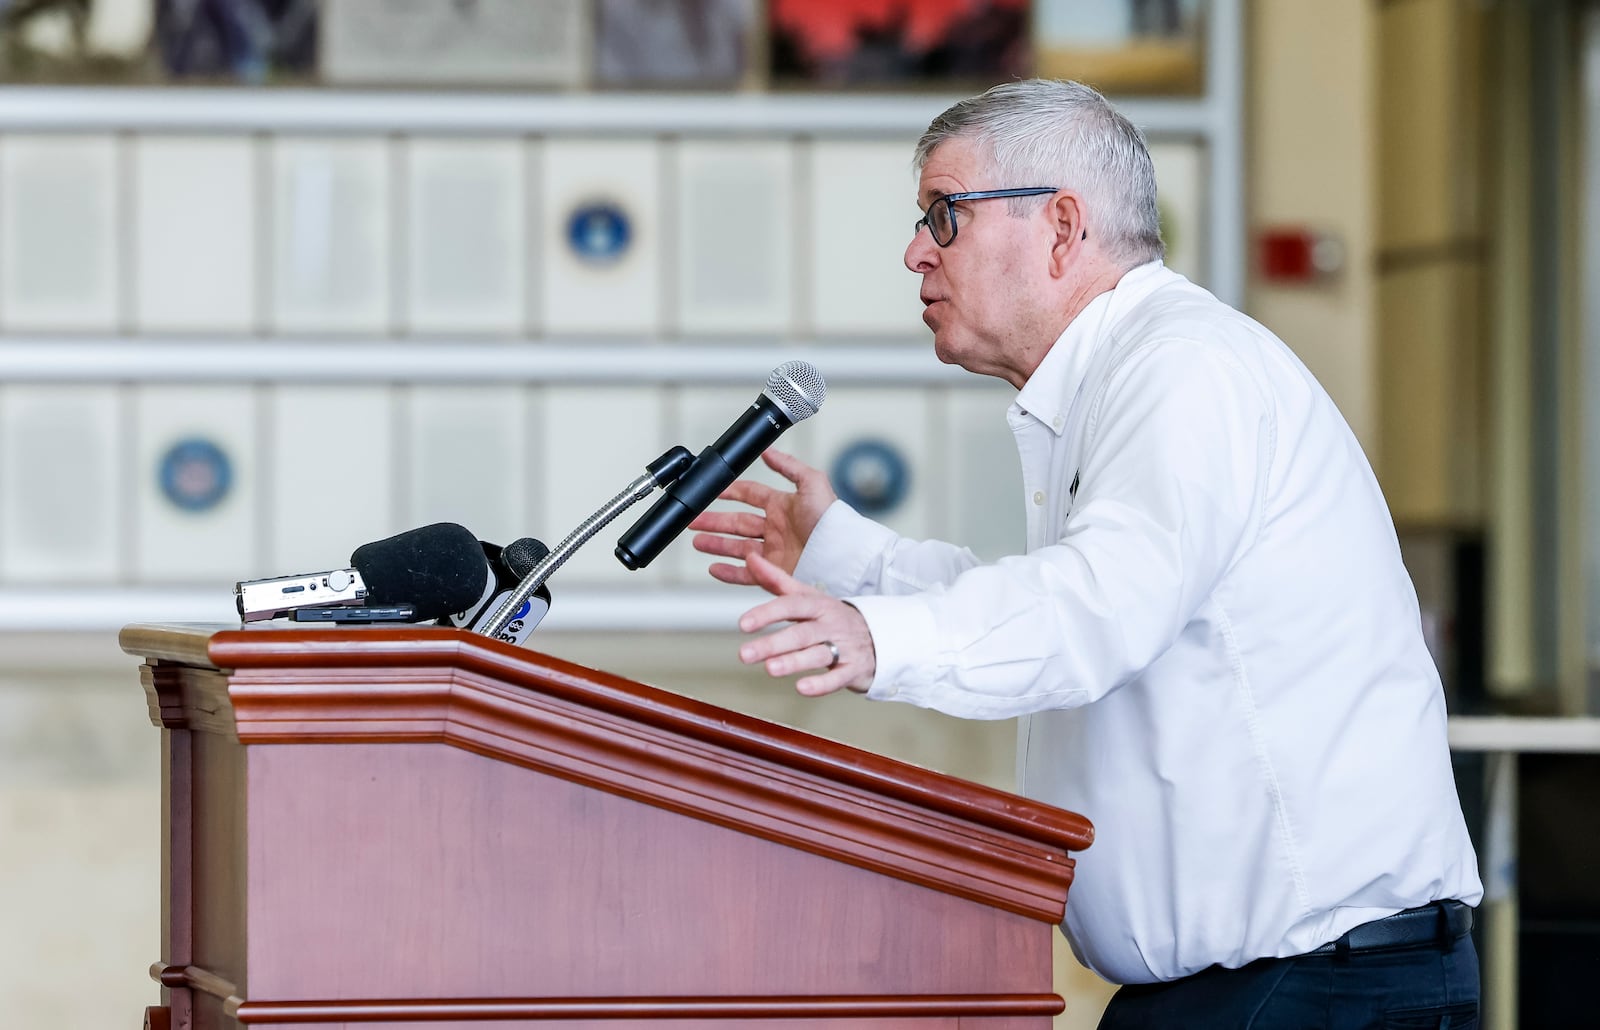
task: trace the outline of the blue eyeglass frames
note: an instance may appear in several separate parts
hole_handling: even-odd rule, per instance
[[[956,236],[958,228],[954,205],[958,202],[1050,194],[1058,191],[1059,187],[1033,187],[981,191],[950,194],[938,197],[929,205],[922,218],[917,220],[914,226],[914,235],[926,224],[935,243],[942,247],[950,247]]]

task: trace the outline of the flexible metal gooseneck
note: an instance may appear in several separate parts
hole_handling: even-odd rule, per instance
[[[693,461],[691,453],[683,446],[675,446],[647,466],[647,470],[581,524],[533,567],[479,631],[487,636],[498,637],[519,610],[557,569],[561,567],[579,548],[625,510],[657,488],[671,485]]]

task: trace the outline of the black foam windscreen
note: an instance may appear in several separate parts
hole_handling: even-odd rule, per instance
[[[519,580],[524,578],[549,554],[549,548],[541,541],[535,538],[520,538],[505,546],[501,553],[500,559],[506,570]]]
[[[408,603],[415,607],[415,618],[420,621],[440,618],[472,608],[487,588],[490,570],[482,547],[474,534],[456,523],[436,523],[359,546],[351,556],[351,565],[360,573],[368,588],[368,605],[392,605]]]

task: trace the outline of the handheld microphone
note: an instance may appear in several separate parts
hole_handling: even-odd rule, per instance
[[[826,397],[826,384],[817,369],[806,361],[789,361],[772,371],[764,390],[738,420],[713,444],[704,450],[662,496],[619,540],[614,554],[628,570],[643,569],[787,429],[816,413]]]
[[[476,537],[463,527],[452,523],[436,523],[359,546],[351,555],[349,568],[235,583],[236,607],[245,623],[282,617],[301,607],[413,606],[416,621],[434,620],[476,605],[491,578],[490,567]]]
[[[481,633],[494,614],[523,580],[549,552],[549,548],[536,538],[523,537],[502,548],[484,541],[481,545],[493,572],[480,601],[468,610],[451,615],[440,623]],[[542,586],[519,605],[504,628],[495,634],[495,638],[517,645],[522,645],[549,610],[551,598],[548,588]]]

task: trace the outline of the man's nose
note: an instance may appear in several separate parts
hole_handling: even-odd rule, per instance
[[[933,240],[931,230],[925,225],[919,227],[907,247],[903,258],[905,266],[914,273],[925,273],[937,265],[939,248]]]

